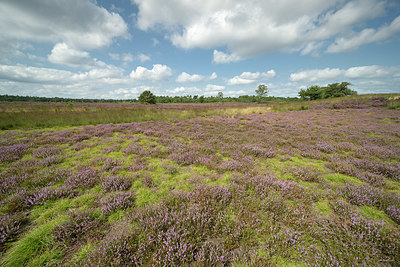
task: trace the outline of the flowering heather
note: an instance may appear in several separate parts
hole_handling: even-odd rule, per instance
[[[142,158],[138,158],[134,160],[133,161],[129,167],[128,165],[128,169],[131,171],[140,171],[145,170],[148,166],[146,161]]]
[[[100,179],[99,173],[95,170],[90,168],[83,168],[85,169],[78,170],[77,173],[67,178],[64,183],[65,186],[74,189],[89,187],[92,187],[98,183]]]
[[[100,200],[101,210],[103,215],[106,215],[111,213],[119,209],[126,209],[132,206],[134,202],[134,194],[131,192],[117,192],[109,195],[108,195]]]
[[[319,178],[318,177],[318,173],[315,169],[308,167],[301,167],[293,166],[289,169],[289,173],[293,175],[295,177],[301,180],[308,182],[318,182]]]
[[[96,218],[92,212],[88,211],[80,211],[76,212],[71,212],[68,216],[68,220],[65,222],[55,227],[54,231],[54,235],[57,240],[64,242],[72,242],[81,238],[86,235],[91,235],[97,230],[101,223],[100,219]]]
[[[60,131],[54,128],[7,131],[0,133],[0,247],[1,253],[0,265],[13,266],[42,264],[95,266],[330,266],[400,266],[400,260],[400,182],[399,177],[400,145],[400,109],[387,109],[382,99],[363,100],[344,103],[319,104],[308,110],[295,111],[301,103],[292,102],[292,111],[269,112],[265,104],[250,105],[245,111],[232,104],[220,104],[220,113],[211,113],[209,105],[159,105],[151,107],[125,103],[105,105],[99,104],[77,104],[76,108],[90,108],[94,116],[108,113],[102,109],[122,105],[127,113],[149,111],[185,113],[189,109],[212,114],[189,119],[168,118],[162,121],[146,120],[147,112],[142,114],[144,121],[68,128]],[[51,225],[54,229],[42,232]]]
[[[132,184],[130,180],[128,178],[119,176],[112,176],[108,177],[105,177],[104,180],[101,185],[107,192],[116,191],[120,191],[128,189]]]
[[[61,149],[58,147],[39,147],[33,151],[32,156],[38,158],[47,158],[52,157],[58,155],[62,153]]]
[[[0,163],[18,160],[19,159],[24,155],[28,148],[26,145],[22,144],[16,144],[14,145],[8,146],[4,146],[0,147]]]
[[[393,206],[389,206],[386,210],[386,214],[394,221],[398,224],[400,224],[400,206],[391,205]]]
[[[18,216],[12,215],[14,216],[6,215],[0,215],[0,249],[1,251],[1,246],[7,241],[13,238],[18,232],[20,228],[23,221],[23,217],[16,215]]]

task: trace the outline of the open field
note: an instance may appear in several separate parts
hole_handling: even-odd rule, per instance
[[[93,266],[104,265],[208,266],[213,265],[243,266],[288,265],[346,266],[355,265],[378,266],[400,266],[400,111],[398,102],[382,98],[353,97],[344,99],[307,102],[248,104],[166,105],[146,106],[127,104],[75,104],[2,103],[0,115],[1,128],[0,138],[0,266],[83,265]]]

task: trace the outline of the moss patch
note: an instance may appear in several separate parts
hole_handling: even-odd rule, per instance
[[[364,183],[360,180],[356,178],[349,176],[337,173],[333,173],[335,174],[327,174],[323,176],[326,180],[336,183],[344,183],[349,182],[355,184],[362,184]]]

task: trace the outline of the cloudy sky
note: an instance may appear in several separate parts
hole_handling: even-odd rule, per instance
[[[353,84],[351,88],[361,93],[400,92],[400,1],[395,0],[224,0],[35,0],[0,0],[0,94],[80,98],[112,98],[117,99],[136,98],[143,90],[149,90],[158,95],[215,95],[222,91],[224,96],[253,95],[258,84],[263,83],[269,87],[269,95],[280,96],[297,96],[298,90],[314,84],[325,85],[329,83],[347,81]]]

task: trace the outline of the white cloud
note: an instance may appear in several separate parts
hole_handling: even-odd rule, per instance
[[[141,62],[143,62],[147,61],[151,59],[150,57],[144,54],[138,54],[137,58],[130,53],[117,54],[115,53],[109,53],[109,56],[114,60],[122,61],[125,63],[133,62],[136,58],[137,59]]]
[[[369,28],[365,29],[360,32],[356,33],[352,33],[349,37],[341,37],[335,40],[335,43],[331,44],[327,49],[327,53],[335,53],[352,51],[362,45],[376,42],[381,41],[387,39],[396,34],[400,32],[400,15],[395,19],[394,19],[390,25],[384,26],[376,30],[376,29]]]
[[[206,80],[213,80],[217,78],[217,74],[214,72],[209,76],[207,77],[202,75],[196,74],[194,74],[192,75],[185,72],[183,72],[177,77],[176,82],[182,83],[193,82],[198,82]]]
[[[201,75],[195,74],[191,75],[185,72],[183,72],[177,77],[176,82],[182,83],[189,82],[198,82],[204,80],[205,77]]]
[[[323,42],[310,42],[305,45],[305,46],[301,51],[301,55],[306,55],[310,54],[314,57],[318,57],[319,55],[319,48],[320,50],[323,45]]]
[[[141,62],[145,62],[151,60],[150,56],[144,54],[140,54],[139,53],[138,58]]]
[[[208,84],[207,83],[207,87],[206,85],[205,91],[221,91],[225,89],[225,86],[220,85]]]
[[[4,0],[0,2],[0,31],[4,39],[9,40],[26,40],[40,42],[61,43],[65,43],[77,49],[94,49],[110,45],[114,37],[128,37],[128,27],[124,20],[116,13],[110,12],[103,8],[95,5],[95,1],[83,0],[55,1],[47,1],[33,0],[29,1],[9,0]]]
[[[237,76],[234,77],[228,80],[227,83],[229,85],[241,85],[255,83],[259,78],[268,79],[272,78],[276,76],[276,74],[274,70],[270,70],[268,71],[263,73],[257,72],[254,73],[250,72],[243,72],[241,75]]]
[[[276,72],[272,69],[268,71],[261,74],[262,77],[266,79],[270,79],[276,76]]]
[[[318,69],[303,71],[295,73],[290,74],[290,80],[292,81],[299,82],[297,81],[309,82],[322,81],[327,80],[334,79],[344,74],[344,71],[340,69],[336,68],[326,68],[324,69]]]
[[[130,53],[126,53],[122,54],[121,60],[124,62],[132,62],[134,60],[134,56]]]
[[[89,68],[95,66],[95,61],[91,59],[89,53],[85,51],[81,51],[71,48],[65,43],[57,43],[53,48],[50,55],[48,55],[48,59],[51,63],[65,65],[72,67],[78,67]]]
[[[215,49],[226,46],[226,52],[213,50],[213,63],[230,63],[251,57],[276,51],[300,51],[303,55],[308,54],[317,56],[320,49],[325,45],[330,45],[333,37],[339,40],[355,30],[363,27],[367,22],[384,14],[389,5],[387,1],[381,0],[334,0],[330,1],[312,0],[293,0],[277,1],[273,0],[257,1],[248,1],[232,0],[222,1],[208,0],[198,1],[176,0],[172,3],[162,0],[132,0],[138,7],[137,25],[141,30],[157,29],[161,28],[166,31],[166,36],[175,46],[187,49],[194,48]],[[371,42],[388,38],[397,32],[393,29],[372,39]]]
[[[360,79],[383,78],[387,78],[389,79],[395,77],[400,71],[400,66],[391,67],[375,65],[371,65],[369,66],[363,66],[353,67],[346,69],[332,68],[318,69],[308,70],[290,74],[290,80],[294,82],[308,82],[327,81],[334,80],[339,78]]]
[[[222,63],[224,64],[234,62],[241,60],[242,59],[238,56],[233,54],[227,54],[223,52],[215,50],[214,49],[213,56],[213,62],[218,64]]]
[[[153,46],[156,46],[160,44],[159,40],[156,38],[152,38],[152,42]]]
[[[238,76],[236,76],[232,78],[227,81],[227,84],[230,85],[241,85],[254,83],[257,81],[255,80],[242,78]]]
[[[142,91],[142,88],[117,88],[119,89],[112,90],[108,92],[101,95],[101,98],[108,99],[131,99],[135,98],[139,96],[139,92]]]
[[[157,64],[155,64],[151,70],[143,67],[139,66],[134,70],[130,73],[130,77],[134,79],[141,80],[146,80],[157,81],[164,80],[172,76],[172,72],[171,68],[165,65]]]
[[[168,90],[166,91],[173,94],[185,92],[186,90],[186,88],[182,86],[183,87],[177,87],[171,90]]]
[[[8,65],[0,65],[0,79],[18,82],[35,83],[59,83],[63,84],[72,77],[73,73],[66,71],[46,68],[28,67],[24,65],[14,65],[16,66]]]
[[[183,95],[188,94],[197,93],[201,91],[199,88],[195,87],[186,87],[180,86],[182,87],[177,87],[173,89],[167,90],[165,91],[171,94],[178,95]]]
[[[384,77],[390,75],[392,71],[390,68],[374,65],[370,66],[366,66],[356,67],[349,68],[345,73],[345,76],[349,78],[365,78],[363,79],[369,78],[367,79],[373,78]]]

